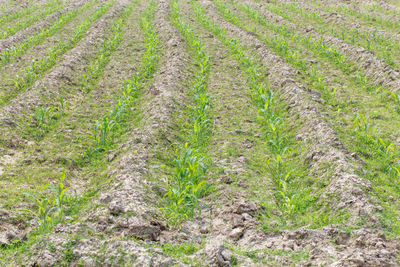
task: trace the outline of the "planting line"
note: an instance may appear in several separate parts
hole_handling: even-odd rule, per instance
[[[104,115],[102,119],[93,123],[91,137],[92,143],[84,154],[84,157],[91,157],[93,153],[98,153],[106,151],[111,148],[114,143],[114,139],[119,137],[122,134],[121,129],[130,116],[134,106],[137,102],[136,100],[146,83],[153,75],[156,69],[156,65],[158,60],[158,37],[152,25],[153,16],[155,5],[154,0],[146,11],[146,15],[142,18],[141,27],[145,35],[146,46],[146,50],[143,57],[142,66],[138,73],[132,75],[132,79],[126,79],[121,88],[121,94],[113,107],[108,114]],[[89,83],[87,87],[96,82],[97,77],[94,71],[100,68],[99,64],[109,60],[104,54],[99,56],[87,73],[85,74],[83,79]],[[118,26],[115,29],[119,31]],[[109,44],[105,44],[106,48]],[[114,49],[110,46],[110,50]]]
[[[113,54],[121,42],[124,28],[126,22],[133,10],[134,5],[139,1],[135,1],[128,5],[124,10],[121,15],[114,19],[111,28],[111,36],[104,40],[103,44],[98,49],[96,58],[88,67],[82,78],[83,82],[83,86],[86,92],[90,92],[96,85],[98,81],[103,75],[105,69],[110,61]],[[38,122],[33,122],[36,133],[35,138],[40,141],[54,125],[55,121],[51,121],[52,114],[46,114],[41,125],[38,125]],[[64,114],[63,113],[65,108],[63,103],[59,103],[62,105],[56,108],[58,113],[57,118],[57,122]],[[54,112],[54,108],[49,101],[45,107],[35,110],[35,114],[46,108],[51,108],[50,112]],[[123,111],[118,111],[119,115]]]
[[[13,91],[3,93],[2,100],[3,105],[7,104],[22,92],[25,91],[35,85],[36,81],[40,80],[43,74],[45,73],[56,65],[59,58],[75,47],[86,34],[86,31],[91,28],[92,24],[98,21],[110,8],[114,4],[115,0],[112,0],[98,8],[96,12],[82,23],[76,27],[71,37],[67,40],[63,40],[49,49],[48,55],[34,62],[29,66],[25,67],[20,74],[16,76],[16,80],[14,82]]]
[[[23,10],[15,11],[16,12],[11,11],[4,15],[3,13],[0,19],[0,27],[5,24],[13,21],[16,19],[21,18],[25,16],[28,16],[34,12],[43,7],[40,5],[29,5],[29,3],[27,7],[22,9]]]
[[[17,58],[23,56],[31,47],[42,44],[47,38],[52,36],[58,32],[68,23],[74,18],[95,4],[97,1],[91,1],[84,4],[77,0],[77,3],[71,6],[68,6],[63,12],[53,15],[58,19],[51,24],[52,19],[42,21],[22,31],[10,38],[4,40],[0,40],[0,65],[4,66],[12,62]],[[34,34],[28,38],[30,34]]]
[[[374,81],[373,87],[379,91],[381,85],[394,91],[398,90],[400,83],[400,72],[394,69],[382,60],[379,59],[370,52],[363,48],[359,48],[349,44],[342,40],[336,37],[328,36],[319,34],[316,30],[307,28],[297,28],[294,24],[290,24],[290,28],[299,30],[301,34],[289,34],[294,38],[301,41],[304,45],[309,44],[311,48],[317,52],[320,51],[320,55],[325,57],[340,68],[346,73],[354,71],[354,68],[361,63],[365,73],[356,69],[355,81],[368,84],[370,79]],[[257,6],[260,13],[267,19],[268,19],[270,13],[268,9],[264,7]]]
[[[172,8],[171,17],[174,25],[181,33],[195,55],[194,65],[197,66],[195,70],[194,77],[191,83],[189,91],[192,98],[192,102],[188,108],[189,118],[187,126],[182,128],[188,132],[180,146],[177,150],[176,156],[173,161],[174,171],[169,180],[167,188],[167,192],[164,197],[165,202],[162,208],[169,224],[181,227],[181,223],[186,220],[194,218],[196,210],[200,210],[198,199],[207,193],[208,182],[206,178],[207,158],[206,148],[210,137],[214,122],[209,112],[211,105],[210,98],[207,93],[208,81],[210,66],[208,55],[204,52],[204,48],[202,43],[189,26],[183,23],[179,16],[179,9],[177,1],[172,1]]]
[[[370,188],[369,182],[362,179],[355,174],[356,165],[351,164],[350,156],[338,139],[335,132],[325,123],[315,105],[310,100],[310,92],[295,81],[295,71],[278,57],[267,50],[262,43],[251,34],[247,33],[231,24],[224,21],[215,11],[215,6],[208,1],[201,1],[202,5],[206,7],[208,13],[219,22],[223,24],[227,33],[239,36],[241,40],[251,40],[252,44],[256,45],[256,49],[265,66],[277,66],[269,69],[269,77],[274,88],[282,88],[282,95],[289,104],[291,110],[307,118],[301,130],[302,134],[300,140],[311,143],[310,152],[307,158],[311,165],[311,173],[319,174],[322,162],[332,162],[331,175],[334,179],[327,188],[325,195],[336,194],[342,198],[336,206],[340,209],[347,209],[354,213],[350,221],[356,220],[360,217],[367,216],[376,209],[370,202],[362,188]],[[322,231],[301,229],[294,231],[283,231],[281,235],[273,237],[262,236],[255,238],[257,234],[251,231],[240,239],[237,244],[257,249],[269,248],[284,249],[291,241],[281,241],[293,239],[291,236],[301,235],[303,239],[308,237],[311,243],[317,240],[323,240],[322,236],[330,236],[329,231],[339,233],[335,228],[327,228]],[[322,256],[318,259],[326,264],[331,256],[339,258],[338,262],[347,262],[354,252],[350,249],[344,253],[336,250],[329,249],[325,251],[319,250]],[[381,250],[374,248],[372,243],[368,243],[370,250],[357,252],[363,254],[364,258],[374,260],[373,256]],[[376,239],[377,230],[366,230],[362,229],[354,232],[355,239],[359,233],[367,233],[372,238]],[[395,254],[382,258],[381,263],[394,261]],[[367,224],[374,225],[378,222],[372,218],[367,220]],[[392,247],[395,243],[390,241]]]
[[[108,167],[102,165],[94,170],[90,164],[78,169],[68,164],[72,161],[70,153],[77,154],[84,145],[79,143],[71,146],[70,142],[75,143],[74,141],[66,140],[71,133],[79,135],[91,121],[101,116],[96,112],[102,114],[106,113],[104,106],[110,106],[108,96],[115,94],[119,94],[119,90],[115,86],[117,81],[120,82],[125,78],[130,76],[129,74],[132,70],[132,65],[123,63],[129,63],[133,59],[138,60],[137,54],[142,54],[141,49],[138,52],[132,45],[132,37],[135,43],[141,43],[137,25],[134,21],[138,19],[130,13],[135,10],[136,14],[141,13],[143,9],[141,6],[134,9],[132,8],[139,1],[135,1],[130,3],[121,16],[114,19],[114,36],[107,36],[107,40],[118,40],[113,38],[120,34],[121,27],[121,23],[126,21],[122,26],[124,26],[123,41],[114,54],[116,54],[108,65],[103,77],[100,79],[96,89],[93,93],[75,102],[66,109],[67,112],[58,118],[56,123],[59,127],[46,136],[44,141],[25,148],[18,157],[20,160],[16,164],[8,163],[7,173],[18,173],[18,179],[13,179],[13,184],[33,184],[40,180],[40,183],[51,182],[53,178],[52,173],[57,177],[59,168],[65,170],[68,181],[71,185],[70,191],[76,190],[75,192],[79,195],[87,188],[90,192],[93,188],[92,181],[98,181],[97,174]],[[41,151],[41,155],[47,159],[36,165],[36,160],[30,152],[31,150]],[[11,191],[7,190],[9,194],[18,194],[18,202],[22,202],[26,201],[20,191],[9,188]],[[88,178],[89,188],[82,184],[80,179],[73,179],[77,176],[91,177],[90,182]],[[12,181],[7,179],[10,177],[6,174],[2,183],[4,187]],[[131,59],[121,59],[120,57],[129,52]],[[58,157],[65,159],[65,161],[51,160]],[[111,75],[118,79],[113,80],[109,79]],[[37,188],[31,193],[37,195]],[[25,176],[24,171],[28,171],[29,175]],[[25,191],[31,192],[30,189],[26,188]],[[82,120],[82,115],[87,117]],[[50,155],[56,151],[56,155]],[[116,72],[120,75],[115,77]],[[32,160],[27,163],[26,159]],[[62,135],[64,138],[57,138]],[[77,105],[85,104],[81,106]]]
[[[46,74],[44,78],[35,83],[31,90],[25,92],[20,94],[7,105],[3,109],[0,113],[0,121],[5,125],[9,127],[2,127],[2,130],[9,132],[9,128],[18,126],[18,117],[25,116],[29,116],[35,108],[39,107],[48,102],[44,97],[54,98],[64,86],[68,85],[73,79],[75,73],[85,68],[93,56],[97,53],[97,49],[93,49],[93,45],[102,42],[102,36],[111,23],[112,19],[118,15],[126,7],[119,3],[104,17],[94,23],[87,35],[80,43],[65,54],[60,64],[50,72]],[[77,35],[81,39],[85,35],[81,32]],[[20,142],[18,137],[15,141]],[[79,94],[74,96],[79,98]]]
[[[31,26],[35,23],[43,19],[44,19],[52,14],[65,8],[65,2],[60,5],[58,0],[53,1],[55,2],[50,2],[47,6],[49,7],[39,14],[35,16],[31,16],[25,21],[20,21],[15,25],[11,25],[3,29],[1,29],[0,35],[0,39],[4,39],[14,35],[14,34]]]
[[[378,194],[378,201],[381,205],[386,207],[382,215],[380,222],[386,226],[386,230],[393,232],[398,231],[398,227],[396,223],[388,223],[394,215],[393,210],[389,203],[390,203],[384,193],[387,190],[396,196],[396,190],[392,191],[390,189],[380,189],[388,184],[392,183],[393,179],[397,180],[399,176],[398,171],[398,164],[395,159],[399,157],[397,148],[393,143],[393,137],[387,138],[385,136],[391,133],[381,134],[378,130],[373,128],[367,120],[359,113],[356,120],[352,122],[353,124],[353,129],[339,127],[335,121],[327,117],[327,121],[331,121],[336,127],[339,132],[344,132],[347,136],[343,142],[351,147],[349,150],[365,157],[366,161],[365,165],[368,170],[361,176],[369,179],[372,184],[374,191],[373,195]],[[320,79],[315,80],[306,63],[301,65],[300,70],[312,77],[311,88],[324,92],[329,86],[325,81],[324,75],[320,75]],[[250,31],[248,27],[244,25],[228,10],[225,10],[223,5],[219,1],[215,0],[224,17],[238,26]],[[297,62],[301,62],[302,59],[295,57],[295,61],[291,58],[287,58],[287,53],[281,54],[282,50],[278,50],[278,54],[285,58],[289,63],[299,68]],[[346,143],[347,139],[352,138],[355,136],[360,143],[355,147],[352,142]],[[258,37],[269,45],[269,40]],[[374,176],[379,173],[380,178],[378,181]],[[373,155],[373,163],[369,158],[369,154]],[[327,97],[327,101],[330,101],[329,94],[323,95]],[[349,106],[349,101],[346,104],[342,103],[339,105]],[[297,52],[290,52],[289,55],[296,55]],[[393,109],[388,109],[392,112],[397,112]],[[376,166],[379,161],[379,170]],[[336,113],[332,117],[337,118]]]
[[[264,66],[276,66],[273,68],[269,68],[269,78],[274,89],[278,89],[283,97],[289,105],[291,109],[291,113],[301,114],[301,116],[307,118],[300,130],[302,134],[301,138],[305,146],[309,146],[309,152],[307,159],[310,163],[310,175],[314,176],[320,172],[324,162],[330,162],[332,165],[330,169],[333,173],[331,174],[332,180],[325,192],[324,195],[337,194],[340,198],[340,203],[339,208],[345,208],[352,212],[353,216],[352,220],[357,220],[360,216],[363,217],[375,211],[375,207],[370,202],[364,191],[360,188],[372,188],[369,182],[359,177],[356,173],[357,167],[352,162],[350,153],[346,150],[340,141],[335,131],[326,123],[317,107],[311,100],[314,96],[310,92],[299,83],[295,81],[295,70],[287,64],[283,62],[281,58],[267,49],[263,43],[256,38],[250,33],[244,31],[238,27],[221,19],[219,15],[215,13],[213,4],[206,1],[202,1],[214,18],[218,18],[218,22],[222,24],[227,31],[234,36],[240,37],[240,40],[247,40],[256,46],[256,51]]]
[[[337,5],[328,9],[335,11],[344,15],[349,15],[373,24],[378,24],[382,28],[396,32],[400,26],[399,18],[392,15],[387,17],[382,14],[379,15],[368,12],[370,11],[365,10],[359,6],[353,7],[349,7],[347,3],[345,4]]]
[[[119,237],[126,236],[147,240],[159,240],[161,232],[166,228],[152,215],[157,213],[156,204],[148,200],[153,197],[146,190],[146,177],[149,170],[148,162],[153,156],[154,148],[161,149],[165,145],[158,142],[165,142],[158,137],[162,135],[168,135],[172,116],[177,103],[184,100],[185,93],[179,85],[188,78],[187,67],[191,62],[190,58],[185,52],[185,45],[178,32],[169,21],[170,6],[168,0],[160,0],[151,27],[157,24],[159,37],[162,42],[162,52],[160,68],[155,74],[154,82],[145,93],[141,106],[143,110],[143,126],[132,131],[127,142],[120,146],[123,154],[115,159],[111,165],[110,175],[116,176],[112,183],[102,190],[99,198],[93,202],[104,204],[91,211],[85,218],[85,227],[116,237],[112,243],[108,242],[108,247],[117,246],[123,242],[137,252],[142,257],[134,263],[142,263],[146,266],[166,259],[163,255],[152,256],[146,253],[144,249],[134,240],[125,239],[121,241]],[[82,251],[75,255],[78,260],[86,256],[90,256],[93,251],[103,251],[105,241],[100,237],[91,237],[89,242],[82,243],[78,242],[77,247],[77,253],[80,246],[90,247],[90,253],[88,250]],[[112,218],[106,227],[102,220],[90,220],[97,216]],[[58,233],[56,243],[64,241],[68,236]],[[80,229],[71,225],[65,225],[73,233]],[[40,254],[36,261],[40,260]]]
[[[154,150],[161,149],[165,144],[158,143],[163,141],[156,137],[168,134],[171,121],[175,107],[174,103],[184,99],[184,93],[178,85],[188,77],[185,71],[190,59],[186,53],[183,41],[179,36],[179,32],[174,28],[168,20],[170,10],[169,1],[161,0],[151,25],[157,25],[159,37],[161,41],[163,55],[161,56],[160,69],[155,73],[154,82],[142,101],[143,117],[142,121],[146,123],[142,128],[134,129],[128,142],[121,147],[127,153],[119,159],[115,169],[111,173],[118,173],[114,181],[121,186],[117,188],[114,183],[100,195],[100,200],[109,206],[107,212],[122,214],[136,214],[136,216],[126,219],[116,216],[114,225],[126,221],[118,231],[127,232],[138,238],[158,240],[162,229],[161,225],[150,223],[145,211],[156,211],[156,204],[145,200],[150,197],[144,187],[149,169],[148,163],[154,155],[152,155]],[[134,222],[134,228],[129,227],[130,222]],[[118,212],[117,206],[122,207]]]
[[[377,53],[377,56],[383,59],[390,65],[398,69],[400,62],[393,53],[393,50],[400,52],[400,33],[390,33],[384,30],[379,30],[373,27],[355,24],[353,20],[348,20],[335,13],[324,12],[301,3],[301,4],[278,5],[287,11],[288,10],[309,20],[314,21],[317,25],[316,30],[321,34],[329,32],[334,36],[343,40],[350,44],[360,46],[368,50]],[[274,11],[289,21],[294,23],[298,20],[277,7],[273,7]],[[336,24],[333,26],[333,22]]]

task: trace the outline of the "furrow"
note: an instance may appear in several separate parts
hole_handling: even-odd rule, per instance
[[[2,15],[0,19],[0,27],[3,27],[4,24],[9,23],[15,20],[29,15],[39,9],[43,3],[40,2],[46,2],[44,1],[39,1],[35,3],[37,4],[36,5],[32,5],[32,3],[27,2],[20,5],[19,5],[3,14]]]
[[[14,124],[17,117],[23,114],[29,116],[36,106],[37,107],[42,106],[45,97],[50,97],[58,92],[63,87],[68,85],[72,80],[75,72],[80,71],[85,68],[87,64],[97,51],[94,46],[94,45],[102,43],[102,36],[109,27],[112,19],[122,12],[124,5],[117,3],[110,11],[106,13],[104,17],[94,22],[88,32],[86,37],[78,43],[79,44],[64,54],[57,65],[41,79],[36,81],[34,85],[27,91],[19,95],[10,102],[0,113],[0,120],[6,123],[8,121]]]
[[[70,4],[64,9],[55,13],[50,15],[44,19],[34,24],[33,25],[22,30],[12,36],[0,40],[0,53],[4,53],[5,49],[11,49],[18,44],[23,41],[36,34],[44,29],[49,27],[64,14],[74,9],[77,9],[84,5],[83,1],[77,0]]]
[[[370,188],[369,182],[360,178],[354,171],[361,166],[351,161],[351,156],[339,141],[334,131],[324,122],[323,118],[311,99],[310,92],[292,78],[294,71],[278,57],[270,52],[253,36],[226,22],[216,13],[214,5],[207,1],[200,2],[215,20],[222,24],[228,33],[254,45],[258,55],[262,59],[265,66],[273,65],[277,68],[269,68],[269,77],[274,87],[280,90],[290,107],[290,112],[299,114],[306,119],[300,130],[303,134],[297,138],[309,145],[309,154],[306,160],[311,162],[311,172],[320,173],[326,169],[322,168],[322,163],[331,162],[333,167],[329,175],[333,178],[324,195],[326,200],[336,198],[332,195],[338,194],[341,198],[337,203],[330,203],[334,206],[354,211],[351,221],[356,222],[358,218],[374,212],[375,208],[361,188],[366,189]],[[301,249],[317,249],[311,244],[317,240],[326,240],[329,235],[333,236],[340,235],[340,231],[333,227],[327,227],[322,230],[307,230],[303,229],[292,231],[284,231],[273,238],[253,231],[251,227],[244,232],[244,236],[235,244],[241,248],[254,249],[254,252],[267,248],[274,249],[283,249],[287,246],[293,246],[297,241],[282,241],[291,236],[301,235],[311,243],[304,242]],[[324,256],[313,258],[317,264],[332,264],[329,258],[330,256],[337,257],[334,264],[341,264],[355,260],[351,257],[354,252],[351,248],[343,254],[337,250],[332,251],[332,245],[324,243],[318,251]],[[354,240],[359,235],[369,236],[373,240],[379,239],[379,231],[370,229],[362,229],[354,232],[350,239]],[[358,250],[364,259],[371,264],[376,260],[376,254],[385,253],[379,250]],[[381,260],[379,264],[394,262],[396,242],[389,241],[387,245],[394,249],[392,253]],[[370,226],[376,225],[376,221],[367,219]],[[242,203],[242,209],[251,208],[249,204]],[[300,248],[293,247],[289,250],[299,250]],[[373,246],[370,242],[367,247],[371,248]],[[234,214],[235,205],[232,208]]]
[[[385,62],[399,70],[398,54],[400,49],[399,45],[400,35],[399,33],[393,33],[383,30],[379,30],[375,27],[360,24],[356,22],[349,16],[342,16],[333,11],[329,12],[323,11],[319,9],[311,7],[304,3],[297,3],[299,4],[279,5],[279,8],[283,7],[281,13],[285,10],[290,12],[291,14],[287,13],[285,18],[293,22],[298,22],[298,24],[304,24],[303,20],[306,18],[307,21],[305,26],[312,26],[307,24],[310,22],[315,29],[322,34],[325,32],[331,32],[331,34],[345,41],[350,44],[360,46],[375,53],[380,58],[385,60]]]
[[[310,35],[314,42],[319,42],[321,39],[327,47],[331,46],[343,54],[347,58],[351,60],[352,64],[356,64],[364,69],[368,77],[372,79],[375,83],[392,90],[397,91],[400,84],[400,72],[392,67],[383,60],[375,56],[373,52],[369,51],[364,48],[355,46],[347,43],[340,38],[328,35],[322,35],[312,27],[298,27],[292,23],[286,21],[286,24],[292,29],[303,35]],[[263,14],[266,18],[271,17],[271,14],[269,10],[263,6],[257,5],[259,12]],[[281,20],[279,16],[273,16],[277,19]]]
[[[132,21],[137,17],[128,19],[124,16],[123,21],[119,20],[122,32],[114,31],[120,38],[121,43],[110,51],[97,55],[110,60],[101,65],[102,74],[91,85],[91,90],[69,99],[68,104],[64,103],[64,107],[61,110],[57,99],[47,102],[45,107],[54,107],[53,114],[48,114],[45,120],[46,128],[42,125],[37,125],[35,120],[30,120],[23,126],[21,131],[26,133],[30,139],[34,138],[30,145],[17,152],[9,151],[5,157],[10,157],[18,155],[18,159],[12,164],[8,164],[4,177],[16,176],[12,184],[23,183],[30,179],[26,175],[26,171],[44,181],[51,178],[54,171],[64,168],[76,176],[82,175],[90,164],[82,163],[77,174],[73,166],[80,162],[82,150],[87,147],[86,138],[81,134],[89,131],[94,120],[100,120],[101,116],[107,114],[109,109],[117,102],[122,81],[128,80],[137,63],[132,66],[131,62],[139,59],[140,49],[132,49],[132,42],[141,46],[141,39],[138,33],[132,33],[139,28]],[[75,85],[68,88],[73,96],[73,90],[79,90],[83,73],[77,72],[74,77]],[[124,13],[126,17],[134,6],[134,12],[141,12],[143,7],[133,4]],[[77,180],[72,187],[79,192],[86,188]],[[104,39],[108,43],[115,38],[115,34]],[[123,52],[129,52],[129,57],[124,59]],[[38,155],[31,151],[41,151]],[[98,52],[102,51],[103,47],[99,47]],[[4,183],[8,183],[8,179],[4,179]],[[125,23],[130,24],[123,28]],[[19,198],[17,196],[15,200],[17,202]],[[8,204],[12,202],[10,198]]]
[[[219,14],[215,13],[215,7],[211,2],[203,1],[210,13],[232,35],[255,47],[257,54],[269,71],[269,78],[274,88],[280,91],[286,102],[289,104],[292,114],[299,114],[301,118],[306,118],[297,138],[306,144],[309,152],[306,159],[311,162],[310,174],[315,177],[320,172],[324,162],[330,162],[332,165],[331,169],[334,173],[331,173],[332,180],[325,193],[327,197],[330,194],[338,194],[341,198],[342,208],[347,208],[352,211],[355,218],[363,214],[367,214],[372,213],[375,209],[363,191],[359,192],[358,188],[371,188],[369,182],[361,178],[356,174],[356,170],[362,166],[354,165],[351,155],[339,140],[337,134],[325,121],[321,112],[317,106],[312,100],[318,97],[300,83],[296,81],[295,70],[267,48],[264,44],[252,35],[222,19]]]
[[[113,159],[110,167],[107,172],[109,176],[114,177],[109,185],[104,187],[99,197],[93,199],[94,206],[81,219],[78,227],[68,223],[59,226],[63,230],[51,233],[47,238],[49,243],[61,244],[72,237],[78,231],[82,237],[75,244],[76,249],[73,262],[84,262],[88,261],[100,263],[105,251],[119,251],[117,257],[125,263],[131,263],[149,265],[170,261],[167,257],[157,250],[149,255],[152,250],[147,246],[140,245],[140,239],[149,240],[158,240],[161,232],[165,226],[154,216],[157,212],[157,204],[153,202],[152,195],[148,193],[146,179],[149,169],[149,162],[155,155],[156,149],[162,149],[166,142],[161,136],[168,135],[171,119],[175,111],[178,103],[184,99],[184,93],[179,85],[188,77],[186,71],[190,58],[184,51],[184,43],[168,19],[170,7],[168,1],[160,1],[155,17],[154,25],[157,25],[159,36],[162,42],[162,53],[160,67],[155,74],[154,81],[146,86],[146,90],[140,100],[140,108],[143,112],[142,125],[129,133],[123,145],[119,146],[120,155]],[[33,262],[40,263],[44,261],[50,248],[35,248]],[[93,237],[90,231],[96,232],[105,237],[120,236],[110,241],[102,241],[102,237]],[[50,252],[53,263],[60,263],[63,259]],[[108,258],[101,264],[116,264]],[[104,219],[108,220],[106,227]],[[118,238],[124,236],[128,238]]]
[[[47,4],[46,7],[37,14],[32,15],[25,19],[21,21],[19,21],[15,24],[12,24],[4,28],[0,33],[0,39],[4,39],[14,35],[20,31],[25,29],[28,28],[36,23],[49,18],[52,18],[52,14],[56,13],[60,11],[66,7],[66,4],[61,2],[61,3],[57,0],[56,1],[52,1]]]

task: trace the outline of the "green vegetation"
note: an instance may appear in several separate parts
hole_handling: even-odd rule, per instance
[[[68,23],[79,14],[83,12],[88,9],[96,3],[96,1],[91,1],[86,3],[79,9],[74,9],[68,12],[63,14],[48,28],[42,30],[36,34],[22,41],[16,45],[10,48],[6,48],[0,55],[0,60],[2,67],[12,62],[17,58],[23,55],[32,47],[40,44],[44,42],[47,38],[52,36],[64,27]]]
[[[390,38],[397,22],[385,21],[399,14],[386,3],[361,3],[359,10],[354,4],[342,3],[336,7],[320,1],[285,3],[279,1],[193,0],[163,0],[118,2],[114,0],[82,2],[51,0],[40,6],[36,0],[28,2],[29,7],[0,17],[1,36],[8,36],[37,23],[47,27],[33,31],[22,41],[1,51],[0,63],[3,81],[0,85],[0,265],[83,265],[157,265],[290,266],[356,264],[362,261],[366,265],[397,265],[400,228],[400,159],[400,95],[396,83],[400,46],[395,38]],[[360,63],[352,53],[362,46],[383,60],[379,62],[371,56],[381,75],[366,64],[371,53],[364,50]],[[338,18],[337,14],[326,14],[323,10],[340,13],[344,18],[335,25],[327,23]],[[47,17],[62,8],[66,12],[54,14],[52,22]],[[7,10],[18,3],[6,0]]]
[[[177,2],[173,0],[171,16],[174,24],[184,37],[195,55],[195,63],[196,68],[193,80],[191,82],[190,93],[193,103],[187,110],[190,120],[188,124],[189,132],[186,137],[186,143],[178,146],[174,163],[175,168],[168,186],[168,191],[165,195],[166,202],[163,208],[166,218],[170,224],[180,226],[182,221],[193,218],[195,214],[195,210],[201,211],[199,205],[199,198],[205,195],[208,189],[206,177],[209,160],[206,153],[206,148],[213,125],[213,118],[209,115],[209,110],[211,106],[210,98],[207,92],[208,78],[210,67],[209,58],[205,52],[202,43],[189,26],[182,22],[180,18],[179,9]]]
[[[56,45],[50,48],[47,56],[33,62],[30,66],[23,69],[20,74],[16,76],[15,83],[15,91],[3,97],[2,101],[5,102],[9,101],[10,99],[21,91],[26,90],[32,86],[36,80],[38,80],[41,76],[44,73],[55,65],[60,57],[68,51],[75,47],[78,42],[84,37],[86,32],[94,22],[104,15],[107,10],[114,4],[115,0],[111,0],[111,1],[97,9],[96,13],[90,17],[85,19],[83,23],[76,27],[75,31],[72,33],[72,37],[68,40],[62,40]]]
[[[49,15],[64,8],[65,4],[58,0],[54,0],[46,4],[46,9],[42,12],[35,16],[30,16],[27,20],[21,21],[20,21],[15,25],[9,26],[0,32],[0,39],[3,39],[13,35],[19,31],[28,27],[41,20],[45,18]]]
[[[24,9],[19,10],[21,11],[7,13],[7,14],[2,16],[0,19],[0,26],[1,26],[12,21],[23,17],[28,16],[37,10],[43,7],[44,6],[38,5],[30,5],[30,6]]]
[[[63,220],[64,216],[64,207],[68,199],[66,192],[69,188],[65,187],[64,183],[65,175],[64,171],[60,178],[57,186],[47,185],[42,188],[45,190],[49,190],[52,192],[51,196],[47,196],[37,197],[30,193],[25,193],[25,195],[32,198],[35,202],[36,210],[23,209],[21,210],[33,214],[38,219],[41,232],[42,231],[47,231]]]
[[[284,216],[280,218],[282,224],[287,225],[290,220],[292,225],[302,224],[306,222],[313,227],[320,227],[336,221],[340,221],[346,218],[346,214],[336,214],[337,217],[332,217],[328,218],[324,212],[320,212],[321,207],[318,203],[318,198],[311,193],[310,180],[306,179],[305,174],[305,166],[291,156],[295,153],[301,152],[301,149],[294,139],[294,133],[290,129],[281,106],[277,104],[281,101],[270,88],[269,82],[265,80],[260,65],[255,58],[248,54],[243,46],[241,46],[238,40],[229,38],[222,28],[209,20],[206,16],[204,11],[200,5],[193,2],[195,13],[200,22],[215,35],[229,48],[240,65],[248,78],[247,80],[252,98],[259,115],[259,121],[264,131],[264,140],[268,146],[269,154],[266,159],[270,176],[275,187],[275,197],[276,205],[282,212]],[[267,221],[276,217],[271,214],[272,207],[266,207],[268,211],[262,216],[266,216]],[[317,186],[324,187],[323,183]]]
[[[92,127],[92,133],[88,135],[92,139],[92,143],[83,154],[83,158],[88,158],[96,153],[106,151],[111,148],[114,143],[114,139],[122,133],[124,129],[124,123],[132,112],[132,108],[135,104],[141,90],[147,81],[151,78],[155,71],[158,60],[159,43],[157,34],[152,23],[154,16],[155,2],[153,1],[143,17],[141,23],[141,27],[144,33],[146,42],[146,50],[143,56],[141,69],[129,79],[125,80],[121,88],[121,94],[116,104],[108,114],[104,115],[102,119],[95,122]],[[117,23],[113,26],[114,35],[109,44],[105,44],[108,50],[103,49],[102,52],[105,53],[114,49],[122,30],[121,25]],[[100,66],[105,64],[101,53],[95,64]],[[127,16],[131,11],[133,7],[129,7],[124,16]]]

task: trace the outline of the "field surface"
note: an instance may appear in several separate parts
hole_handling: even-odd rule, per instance
[[[400,266],[400,2],[396,0],[336,1],[216,0],[0,0],[0,266]]]

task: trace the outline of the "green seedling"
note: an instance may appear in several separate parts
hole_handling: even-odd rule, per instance
[[[57,186],[47,185],[43,187],[44,190],[49,189],[53,192],[53,196],[49,197],[38,197],[30,193],[25,193],[23,194],[33,199],[37,210],[22,209],[22,210],[31,214],[38,218],[40,224],[41,230],[47,230],[51,227],[62,221],[64,216],[64,206],[66,198],[66,191],[70,188],[66,188],[63,182],[65,178],[65,172],[63,172],[60,178]]]

